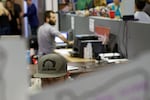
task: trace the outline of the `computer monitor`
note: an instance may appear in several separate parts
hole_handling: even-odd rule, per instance
[[[55,37],[55,40],[56,44],[59,43],[63,43],[65,42],[58,37]],[[68,39],[68,32],[61,32],[62,35],[67,39]]]
[[[88,46],[87,45],[87,43],[92,43],[93,55],[94,59],[99,53],[103,52],[103,47],[101,43],[101,41],[99,41],[97,36],[94,34],[79,34],[81,35],[76,35],[74,40],[73,51],[72,53],[71,51],[71,56],[75,56],[83,58],[84,51],[83,53],[84,47]]]
[[[80,35],[75,35],[74,41],[73,50],[79,52],[79,47],[80,49],[79,45],[81,44],[81,41],[88,40],[98,40],[98,37],[96,35],[92,34],[78,34]]]

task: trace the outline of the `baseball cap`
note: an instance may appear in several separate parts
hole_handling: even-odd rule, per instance
[[[34,77],[43,78],[54,78],[64,76],[67,74],[67,60],[62,56],[58,54],[54,53],[50,54],[48,54],[43,56],[39,58],[38,65],[38,71],[35,75],[34,73]]]

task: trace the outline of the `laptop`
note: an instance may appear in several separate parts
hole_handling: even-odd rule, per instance
[[[63,48],[67,47],[67,43],[63,43],[65,42],[58,37],[55,37],[56,47],[57,48]],[[67,39],[68,39],[68,32],[61,32],[62,35]]]

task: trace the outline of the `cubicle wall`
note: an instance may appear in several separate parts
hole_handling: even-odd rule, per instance
[[[67,31],[71,29],[72,29],[74,34],[82,34],[93,33],[89,31],[89,17],[84,17],[75,15],[65,14],[60,14],[59,19],[60,17],[60,27],[59,25],[60,31]],[[74,25],[72,27],[71,21],[73,21]],[[74,27],[73,29],[71,28]]]
[[[89,31],[89,17],[83,17],[75,15],[65,14],[61,14],[59,15],[60,21],[60,26],[59,24],[60,31],[68,31],[73,33],[73,37],[72,37],[73,39],[75,35],[78,34],[89,34],[93,33]]]
[[[150,50],[150,45],[148,45],[149,41],[150,33],[149,35],[150,31],[150,24],[140,23],[133,21],[135,22],[131,21],[125,21],[127,22],[120,20],[115,20],[105,19],[98,17],[89,17],[95,20],[95,24],[93,25],[98,26],[96,25],[101,26],[109,27],[111,32],[110,33],[116,36],[117,40],[117,44],[119,45],[119,52],[121,52],[124,56],[130,58],[128,59],[132,58],[131,59],[136,57],[140,54],[144,53],[145,51]]]
[[[89,17],[88,17],[74,16],[74,24],[75,22],[74,30],[74,34],[88,34],[93,33],[89,31]]]
[[[102,26],[110,28],[110,39],[111,37],[109,44],[110,46],[111,44],[110,49],[111,53],[112,52],[116,51],[114,52],[119,51],[123,56],[127,55],[125,54],[126,52],[125,51],[127,50],[123,49],[125,47],[120,43],[122,43],[122,39],[120,38],[122,38],[122,34],[124,30],[124,28],[123,28],[125,24],[124,23],[123,21],[112,19],[114,20],[107,18],[94,17],[90,17],[90,18],[95,20],[94,25],[97,26]],[[118,50],[114,50],[114,49],[117,43],[118,47]]]
[[[150,43],[149,45],[150,41],[150,24],[146,24],[133,22],[128,22],[128,30],[127,28],[128,33],[127,31],[128,37],[128,51],[127,51],[129,59],[130,58],[137,57],[139,55],[146,52],[146,51],[150,51]]]
[[[110,33],[117,35],[118,35],[118,32],[119,34],[121,30],[122,32],[122,28],[123,22],[118,20],[114,20],[106,19],[95,17],[88,17],[94,19],[95,20],[94,25],[97,26],[102,26],[109,27],[111,32]]]
[[[59,17],[59,24],[60,22],[59,27],[60,31],[67,31],[71,29],[71,16],[65,14],[61,14],[60,12]]]
[[[62,29],[67,29],[71,28],[71,17],[74,17],[74,25],[73,34],[93,34],[93,32],[90,32],[89,29],[89,19],[94,19],[94,26],[102,26],[109,27],[110,29],[110,33],[116,36],[117,40],[118,48],[119,48],[119,52],[124,56],[130,59],[132,59],[145,52],[149,50],[150,50],[150,45],[148,44],[150,40],[149,41],[150,33],[150,24],[147,24],[135,22],[131,21],[125,22],[121,20],[117,20],[104,18],[96,17],[90,16],[92,17],[84,17],[72,15],[66,15],[66,19],[63,22],[63,23],[61,22],[62,25],[61,26],[63,25]],[[65,26],[64,23],[68,23],[69,24]]]

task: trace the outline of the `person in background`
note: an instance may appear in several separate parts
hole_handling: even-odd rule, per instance
[[[17,11],[17,12],[19,16],[22,11],[21,7],[17,2],[16,4],[15,0],[11,0],[13,4],[15,11]]]
[[[11,17],[8,10],[4,7],[3,3],[0,1],[0,35],[6,35],[10,34],[10,31],[9,20],[11,20]]]
[[[94,7],[101,6],[106,6],[107,5],[106,0],[94,0]]]
[[[109,9],[115,11],[115,17],[120,18],[121,16],[120,1],[121,0],[113,0],[113,3],[108,4],[108,8],[111,8]]]
[[[61,10],[64,12],[69,12],[73,10],[73,4],[71,2],[67,2],[69,3],[66,3],[66,6]]]
[[[35,5],[35,4],[32,3],[32,0],[26,0],[28,6],[27,9],[27,13],[23,14],[21,14],[21,16],[26,17],[28,17],[28,22],[31,28],[31,33],[34,37],[35,36],[37,35],[37,31],[39,24],[39,22],[37,14],[37,9]]]
[[[93,7],[93,1],[91,0],[78,0],[76,4],[77,8],[77,10],[82,10],[89,9]]]
[[[144,8],[144,10],[150,17],[150,0],[146,0],[146,4]]]
[[[65,81],[69,81],[71,78],[70,76],[69,78],[69,73],[67,71],[67,61],[64,57],[60,55],[55,53],[50,53],[52,54],[45,55],[40,58],[39,57],[38,64],[38,71],[34,74],[34,78],[39,78],[37,79],[41,78],[40,79],[38,83],[35,81],[36,82],[34,86],[34,84],[32,81],[33,85],[31,83],[31,88],[32,92],[34,90],[41,90],[41,86],[43,90],[45,88],[48,86],[53,85],[60,83],[58,84],[65,82]]]
[[[145,6],[146,2],[145,0],[135,0],[135,14],[134,15],[135,19],[138,19],[140,21],[138,22],[146,23],[150,23],[150,16],[149,18],[148,14],[146,14],[143,10]]]
[[[55,36],[59,37],[61,39],[66,43],[70,45],[71,44],[73,43],[69,41],[56,29],[54,28],[56,27],[54,27],[56,23],[56,16],[55,12],[51,11],[46,11],[44,15],[45,16],[44,19],[45,23],[39,27],[38,32],[38,41],[39,49],[38,47],[39,56],[42,56],[48,54],[53,53],[55,48],[56,48],[55,40]]]
[[[19,20],[18,24],[20,24],[20,29],[18,29],[18,32],[20,36],[22,33],[21,28],[22,26],[21,19],[20,15],[22,11],[21,7],[17,2],[16,4],[15,0],[11,0],[13,4],[14,8],[15,12],[16,10],[17,15],[19,15]]]
[[[108,4],[113,2],[113,0],[106,0],[107,1],[107,5]]]
[[[19,31],[21,28],[20,24],[19,15],[17,11],[17,10],[14,9],[14,6],[12,1],[11,0],[7,0],[6,3],[6,7],[10,14],[11,15],[10,26],[11,33],[15,35],[19,35],[20,34]]]

